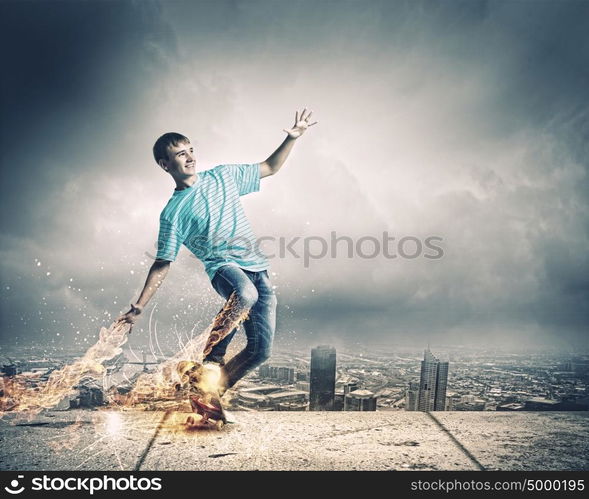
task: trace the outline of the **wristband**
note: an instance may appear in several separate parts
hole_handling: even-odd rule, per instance
[[[138,305],[132,304],[130,304],[131,308],[132,311],[137,315],[141,314],[143,309],[143,307]]]

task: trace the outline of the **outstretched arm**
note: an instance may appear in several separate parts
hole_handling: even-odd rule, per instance
[[[142,311],[162,283],[168,273],[171,262],[162,260],[156,260],[152,265],[150,269],[143,289],[137,302],[131,305],[131,309],[125,314],[121,316],[116,320],[119,322],[125,322],[131,324],[130,333],[138,315],[140,315]]]
[[[286,160],[296,140],[306,131],[308,127],[315,125],[318,122],[308,123],[312,113],[305,108],[301,113],[297,111],[295,115],[295,122],[293,128],[283,130],[288,134],[286,138],[271,156],[260,164],[260,178],[275,174],[282,166]]]

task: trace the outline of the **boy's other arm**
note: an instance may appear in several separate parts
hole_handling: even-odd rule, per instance
[[[131,329],[138,315],[140,315],[144,308],[161,285],[165,278],[170,268],[170,261],[160,260],[155,260],[150,269],[143,289],[136,303],[131,305],[131,309],[125,314],[121,316],[117,319],[117,322],[125,322],[131,324]]]
[[[288,134],[286,138],[274,152],[264,161],[260,163],[260,179],[274,174],[282,167],[294,145],[295,141],[306,131],[308,127],[315,125],[318,122],[309,123],[309,119],[312,113],[305,108],[301,113],[297,111],[295,115],[295,123],[293,127],[289,129],[283,129]]]

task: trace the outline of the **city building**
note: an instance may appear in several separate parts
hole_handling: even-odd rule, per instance
[[[343,389],[344,395],[346,395],[351,392],[359,389],[358,383],[356,382],[348,382],[350,383],[346,383],[343,385]]]
[[[295,402],[282,402],[273,407],[275,411],[295,411],[299,412],[306,411],[308,403],[304,402],[303,403]]]
[[[4,364],[0,369],[0,374],[1,374],[8,377],[15,376],[23,371],[22,370],[20,366],[19,366],[9,358],[8,359],[10,363],[8,364]]]
[[[281,391],[285,388],[279,385],[258,385],[253,387],[242,388],[238,391],[241,393],[256,393],[264,395]]]
[[[264,408],[268,406],[268,401],[267,397],[263,394],[252,392],[241,392],[241,390],[238,394],[238,404],[245,408],[255,409],[259,409]]]
[[[452,411],[483,411],[486,405],[486,401],[483,399],[476,398],[471,401],[465,402],[453,402],[453,406]]]
[[[530,399],[525,401],[524,406],[524,410],[529,411],[544,411],[561,410],[561,404],[556,400],[547,399],[542,397],[534,397]]]
[[[348,410],[346,404],[346,399],[347,394],[352,392],[353,391],[358,390],[359,387],[357,382],[348,382],[350,383],[345,383],[343,386],[343,399],[342,397],[343,406],[342,408],[337,410]]]
[[[336,349],[330,346],[319,346],[311,350],[310,383],[310,410],[315,411],[330,411],[334,410],[336,368]]]
[[[520,411],[524,409],[524,405],[523,404],[515,403],[510,403],[506,404],[498,405],[496,409],[498,411]]]
[[[376,411],[377,403],[377,398],[374,393],[367,390],[360,389],[349,392],[345,396],[345,411]]]
[[[266,365],[262,365],[259,369],[259,375],[260,379],[265,379],[270,380],[281,383],[288,384],[293,384],[295,381],[295,369],[291,367],[280,366]]]
[[[310,383],[307,381],[297,381],[295,387],[298,390],[304,391],[308,393],[309,393],[310,389]]]
[[[431,352],[429,348],[424,351],[424,359],[421,363],[421,374],[417,410],[426,412],[433,411],[445,411],[448,374],[449,363],[440,361]]]
[[[284,390],[280,387],[272,386],[265,386],[258,389],[255,387],[238,391],[238,405],[244,408],[267,410],[305,410],[309,393],[302,391]]]
[[[272,366],[268,364],[263,364],[265,365],[260,366],[258,371],[260,379],[271,379],[272,371]]]
[[[275,407],[280,404],[293,403],[301,404],[305,404],[309,395],[305,392],[301,391],[290,391],[282,391],[270,394],[266,396],[269,401],[269,405]]]
[[[453,393],[452,396],[447,396],[446,405],[446,410],[448,411],[452,411],[456,410],[457,404],[458,406],[460,402],[460,398],[457,394]]]
[[[345,395],[342,389],[338,389],[335,391],[334,398],[334,402],[333,411],[342,411],[344,410],[345,400]]]
[[[405,411],[417,411],[419,394],[419,383],[410,383],[409,387],[406,392],[405,397]]]

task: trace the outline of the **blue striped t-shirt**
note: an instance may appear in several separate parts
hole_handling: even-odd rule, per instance
[[[175,192],[161,213],[156,260],[174,261],[182,243],[203,262],[208,276],[212,280],[218,268],[227,264],[232,264],[250,271],[261,271],[269,267],[268,261],[256,244],[256,239],[243,210],[239,197],[246,194],[259,191],[260,183],[259,164],[222,165],[199,173],[196,182],[190,187]]]

